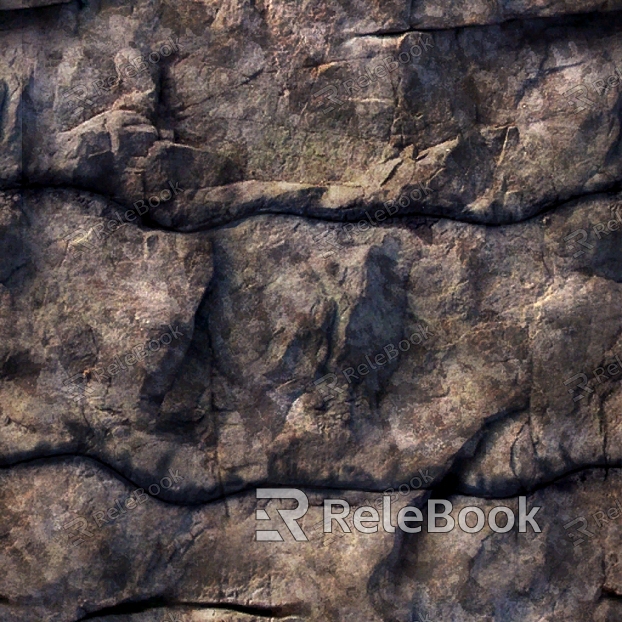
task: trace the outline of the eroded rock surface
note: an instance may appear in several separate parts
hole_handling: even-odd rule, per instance
[[[309,2],[7,2],[0,13],[0,406],[0,619],[15,622],[182,622],[262,620],[400,622],[617,621],[622,619],[620,561],[622,438],[622,223],[620,113],[622,5],[616,2],[384,3]],[[408,504],[421,510],[426,524],[430,499],[489,512],[496,506],[537,506],[539,530],[404,533],[402,529],[362,533],[352,522],[355,510],[371,505],[383,512],[383,496],[391,497],[390,524]],[[300,489],[309,497],[309,510],[298,522],[306,541],[285,530],[280,541],[261,541],[257,529],[284,529],[277,512],[296,503],[257,499],[261,488]],[[348,501],[350,533],[323,533],[322,505],[328,498]]]

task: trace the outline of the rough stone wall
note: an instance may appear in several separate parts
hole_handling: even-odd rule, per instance
[[[296,622],[621,622],[622,618],[622,272],[622,0],[411,0],[0,0],[0,622],[235,622],[277,620]],[[356,508],[381,505],[386,495],[393,526],[404,506],[420,508],[427,523],[430,499],[449,500],[455,509],[507,507],[519,517],[523,496],[542,530],[477,531],[360,533],[351,520]],[[309,511],[297,522],[307,539],[298,542],[279,519],[277,509],[296,507],[292,501],[259,501],[258,488],[300,489],[309,497]],[[350,504],[349,532],[323,533],[323,502],[342,498]],[[258,541],[257,528],[282,531],[283,542]],[[256,519],[269,509],[267,526]]]

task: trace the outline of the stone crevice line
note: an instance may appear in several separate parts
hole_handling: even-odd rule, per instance
[[[622,595],[613,589],[604,585],[601,591],[601,598],[605,598],[617,600],[622,603]]]
[[[189,502],[183,503],[149,495],[151,498],[171,506],[180,507],[199,508],[227,500],[229,498],[243,495],[257,488],[288,488],[297,487],[313,493],[321,493],[331,491],[346,493],[383,494],[387,488],[374,490],[344,486],[330,486],[326,485],[310,486],[306,484],[287,484],[264,482],[249,482],[243,487],[223,494],[207,501]],[[117,479],[132,488],[144,488],[118,470],[101,459],[90,455],[74,452],[76,453],[62,453],[45,456],[36,456],[0,466],[0,477],[5,473],[17,467],[32,467],[47,463],[56,464],[76,459],[95,463],[110,473],[115,475]],[[426,488],[421,488],[417,490],[426,490]]]
[[[553,15],[531,15],[503,17],[495,21],[482,22],[458,25],[447,27],[436,27],[414,26],[404,29],[389,29],[353,34],[352,38],[372,37],[383,38],[398,37],[410,34],[427,33],[441,33],[477,29],[484,29],[501,26],[507,24],[529,22],[533,23],[543,22],[545,26],[549,24],[553,27],[566,26],[582,26],[584,21],[590,19],[615,19],[622,16],[622,10],[618,9],[611,11],[604,11],[596,10],[572,13],[561,13]]]
[[[520,496],[527,496],[532,495],[542,490],[555,485],[561,481],[584,472],[595,471],[604,471],[607,477],[609,471],[622,469],[622,461],[609,463],[604,460],[587,465],[580,465],[561,473],[552,478],[544,480],[532,486],[519,488],[517,491],[507,495],[488,495],[480,493],[476,491],[473,493],[461,490],[459,484],[455,485],[450,493],[450,496],[460,496],[471,497],[487,501],[510,499],[514,499]]]
[[[0,4],[0,13],[5,11],[9,12],[34,11],[40,9],[59,8],[67,4],[72,4],[75,0],[51,0],[45,4],[41,4],[36,6],[20,6],[22,7],[13,6],[5,7]],[[81,5],[81,0],[77,4],[79,9]]]
[[[167,226],[157,221],[154,217],[149,215],[141,216],[140,223],[147,229],[164,231],[174,233],[195,233],[214,230],[230,225],[237,225],[251,218],[262,216],[291,216],[311,220],[330,223],[357,223],[373,210],[383,209],[384,201],[374,200],[367,205],[338,208],[329,208],[318,206],[276,209],[258,206],[253,213],[252,206],[245,207],[242,203],[239,215],[223,216],[217,215],[209,220],[192,225]],[[376,226],[386,227],[403,220],[418,218],[433,221],[448,221],[490,228],[498,228],[535,221],[550,213],[561,209],[575,202],[599,196],[615,199],[617,194],[622,191],[622,178],[593,191],[578,194],[543,205],[541,210],[525,218],[517,220],[498,220],[494,222],[484,222],[473,217],[461,217],[438,213],[442,209],[430,206],[429,211],[417,211],[397,213]],[[87,193],[105,200],[117,206],[124,212],[134,208],[122,203],[118,200],[90,189],[70,185],[30,184],[26,187],[0,188],[0,191],[22,193],[45,190],[58,190],[77,193]],[[301,188],[321,190],[328,187],[309,187],[301,183]],[[386,200],[396,202],[400,197]],[[216,190],[227,186],[209,188]],[[276,199],[267,199],[268,204]],[[259,203],[261,199],[251,202]]]
[[[356,223],[364,219],[367,214],[383,208],[385,202],[393,201],[394,204],[402,195],[386,201],[372,200],[366,205],[364,198],[356,202],[361,204],[340,208],[330,208],[314,206],[291,209],[285,206],[277,209],[260,207],[253,213],[242,204],[239,215],[223,217],[218,215],[208,221],[201,222],[194,225],[180,225],[169,227],[159,222],[152,216],[142,217],[142,224],[149,228],[179,233],[194,233],[213,230],[232,224],[236,225],[250,218],[264,215],[279,216],[292,216],[329,223]],[[418,218],[429,220],[449,221],[491,228],[497,228],[534,221],[571,203],[601,195],[611,195],[612,198],[622,190],[622,180],[617,180],[605,186],[593,191],[578,194],[549,203],[543,203],[540,210],[526,218],[514,220],[508,219],[498,219],[492,222],[486,222],[470,215],[454,216],[444,214],[442,208],[432,206],[423,211],[402,212],[388,218],[380,226],[386,227],[392,223],[407,219]],[[274,202],[272,198],[267,202]],[[319,190],[324,188],[315,187]]]
[[[608,11],[597,10],[570,12],[561,12],[551,15],[526,14],[524,15],[516,14],[506,17],[502,15],[496,20],[442,27],[413,26],[403,29],[383,29],[367,32],[354,34],[352,38],[371,37],[397,37],[409,34],[424,33],[437,33],[458,31],[466,29],[487,28],[520,22],[550,22],[552,26],[566,25],[562,22],[575,21],[581,26],[581,21],[592,18],[613,19],[617,16],[622,14],[622,10],[616,9]],[[5,8],[0,5],[0,11],[14,12],[27,11],[35,11],[52,7],[58,8],[68,4],[72,4],[74,0],[50,0],[45,4],[34,6],[11,7]],[[409,11],[409,22],[412,18],[412,2],[407,0]],[[78,11],[83,8],[83,0],[76,2]]]
[[[566,478],[588,471],[603,470],[607,474],[612,470],[622,469],[622,461],[606,464],[601,462],[579,465],[556,476],[507,495],[487,495],[476,492],[461,490],[453,468],[434,485],[415,489],[411,492],[426,492],[431,493],[423,498],[422,503],[426,503],[428,498],[446,498],[459,495],[484,500],[494,500],[513,499],[519,496],[527,496],[554,485]],[[297,488],[313,494],[322,494],[335,492],[344,493],[359,493],[373,495],[384,495],[389,487],[374,490],[355,488],[347,486],[337,486],[298,484],[294,482],[286,484],[265,482],[249,482],[245,487],[205,501],[185,503],[167,500],[149,495],[153,499],[174,507],[202,508],[235,497],[243,496],[257,488]],[[93,462],[116,476],[118,480],[132,487],[143,488],[99,458],[77,453],[67,454],[35,457],[0,467],[0,478],[2,473],[18,467],[29,467],[47,463],[65,462],[69,459],[76,459]],[[398,491],[393,486],[393,495]]]
[[[144,600],[122,603],[90,612],[74,622],[81,622],[98,618],[114,617],[122,615],[130,615],[160,609],[208,609],[234,613],[238,613],[261,618],[274,619],[280,619],[287,618],[293,615],[304,615],[309,613],[308,608],[302,603],[292,603],[281,605],[246,605],[230,602],[192,602],[172,600],[163,596],[159,596]]]

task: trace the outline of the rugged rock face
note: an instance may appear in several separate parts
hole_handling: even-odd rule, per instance
[[[622,2],[284,2],[0,0],[0,566],[0,620],[12,622],[240,622],[253,620],[401,622],[622,621],[622,415],[622,185],[621,108]],[[309,507],[292,532],[277,511],[297,508],[287,489],[305,492]],[[325,534],[323,506],[328,499],[346,500],[351,513]],[[434,533],[433,503],[453,503],[454,530]],[[421,512],[423,530],[410,534],[399,522],[407,505]],[[380,527],[370,534],[361,528],[355,511],[377,507]],[[515,527],[489,521],[500,505],[517,518]],[[261,489],[280,489],[283,498],[262,499]],[[541,508],[521,531],[525,508]],[[482,529],[473,528],[480,510],[488,519]],[[472,508],[464,524],[457,519],[461,508]],[[282,541],[265,540],[271,528]]]

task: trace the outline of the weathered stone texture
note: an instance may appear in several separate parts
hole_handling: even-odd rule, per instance
[[[622,153],[621,148],[622,4],[614,1],[401,2],[245,1],[0,0],[0,568],[0,620],[11,622],[238,622],[258,620],[373,622],[617,622],[621,619],[622,409]],[[322,503],[331,498],[347,499],[352,510],[377,503],[392,488],[392,523],[407,504],[426,511],[428,499],[449,499],[455,508],[507,506],[518,513],[520,496],[536,507],[541,532],[417,533],[322,533]],[[257,488],[299,488],[309,496],[310,510],[299,522],[309,541],[258,542]],[[294,506],[270,501],[271,526],[278,529],[276,509]],[[117,505],[133,495],[139,500],[130,509]]]

